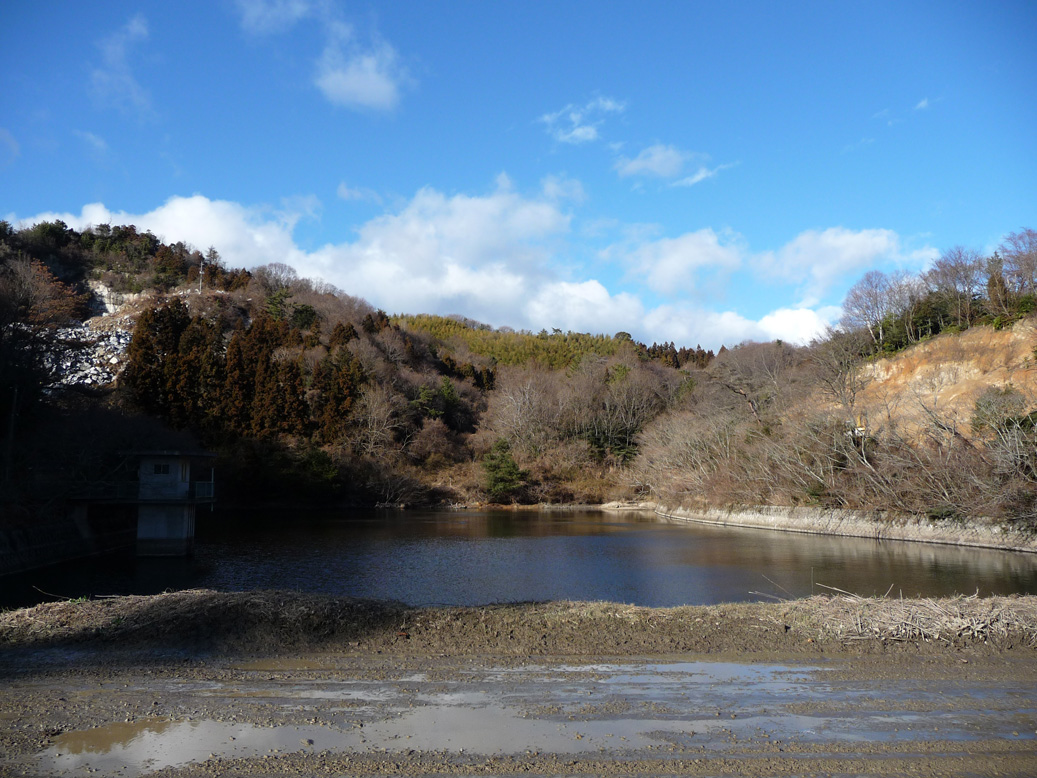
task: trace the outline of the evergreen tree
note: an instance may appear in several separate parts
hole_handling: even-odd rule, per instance
[[[137,402],[147,411],[164,415],[169,412],[171,400],[171,381],[177,369],[169,363],[178,354],[181,336],[191,321],[186,307],[179,299],[160,308],[143,311],[136,324],[127,354],[128,359],[123,378],[133,392]]]
[[[252,414],[251,408],[255,385],[255,377],[246,360],[245,351],[246,336],[244,330],[240,329],[233,334],[227,347],[224,384],[220,399],[220,413],[225,429],[241,434],[248,431]]]
[[[492,500],[499,502],[511,498],[522,486],[527,474],[520,469],[511,454],[509,443],[504,439],[499,439],[485,457],[482,464],[485,477],[485,489]]]

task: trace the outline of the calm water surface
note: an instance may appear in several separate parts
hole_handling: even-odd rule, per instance
[[[668,606],[800,597],[827,591],[825,585],[867,596],[885,593],[928,596],[963,594],[1037,593],[1037,555],[913,543],[840,538],[660,522],[651,516],[638,514],[501,512],[410,512],[322,515],[284,512],[231,521],[200,514],[196,553],[192,559],[111,559],[36,573],[0,583],[0,599],[11,605],[47,599],[40,591],[63,596],[159,592],[169,588],[205,587],[225,591],[278,588],[401,601],[413,605],[461,605],[544,600],[605,600],[651,606]]]

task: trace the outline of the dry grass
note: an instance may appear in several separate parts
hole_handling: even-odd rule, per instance
[[[257,651],[274,650],[279,647],[315,644],[334,639],[351,641],[398,618],[405,608],[397,604],[279,591],[220,593],[208,590],[187,590],[148,596],[109,597],[88,601],[67,601],[48,603],[0,614],[0,645],[64,644],[94,641],[156,647],[243,648]]]
[[[205,590],[190,590],[151,596],[134,596],[51,603],[0,613],[0,647],[25,648],[77,645],[133,650],[223,651],[273,654],[310,649],[420,653],[443,655],[630,655],[737,652],[742,653],[838,651],[859,654],[905,643],[934,652],[947,646],[1037,649],[1037,596],[931,599],[864,598],[842,592],[779,603],[749,603],[657,609],[604,602],[560,602],[511,604],[458,608],[410,608],[400,604],[280,591],[221,593]]]
[[[1029,647],[1037,647],[1037,596],[980,598],[976,595],[936,599],[866,598],[834,589],[836,595],[813,597],[796,604],[795,608],[806,610],[821,632],[841,640],[940,641],[950,644],[971,641],[1007,640],[1011,637],[1021,638]]]

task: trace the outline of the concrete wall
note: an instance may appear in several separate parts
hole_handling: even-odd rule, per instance
[[[39,524],[18,527],[0,528],[0,575],[12,574],[73,560],[133,548],[136,536],[136,506],[89,506],[81,504],[72,507],[67,519],[47,521]]]
[[[139,510],[136,547],[138,556],[182,556],[192,553],[195,529],[195,506],[191,504],[141,504]]]
[[[825,534],[852,537],[913,541],[1033,552],[1037,552],[1037,537],[982,518],[961,522],[950,520],[933,520],[920,516],[899,515],[881,512],[795,507],[765,506],[748,506],[733,508],[690,508],[653,506],[657,515],[673,520],[813,534]]]

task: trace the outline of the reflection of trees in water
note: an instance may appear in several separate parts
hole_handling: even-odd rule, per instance
[[[141,722],[117,722],[101,727],[86,730],[64,733],[56,739],[55,743],[59,751],[63,753],[81,754],[85,753],[106,754],[117,748],[126,748],[134,741],[147,734],[161,735],[174,725],[172,721],[161,719],[151,719]]]

